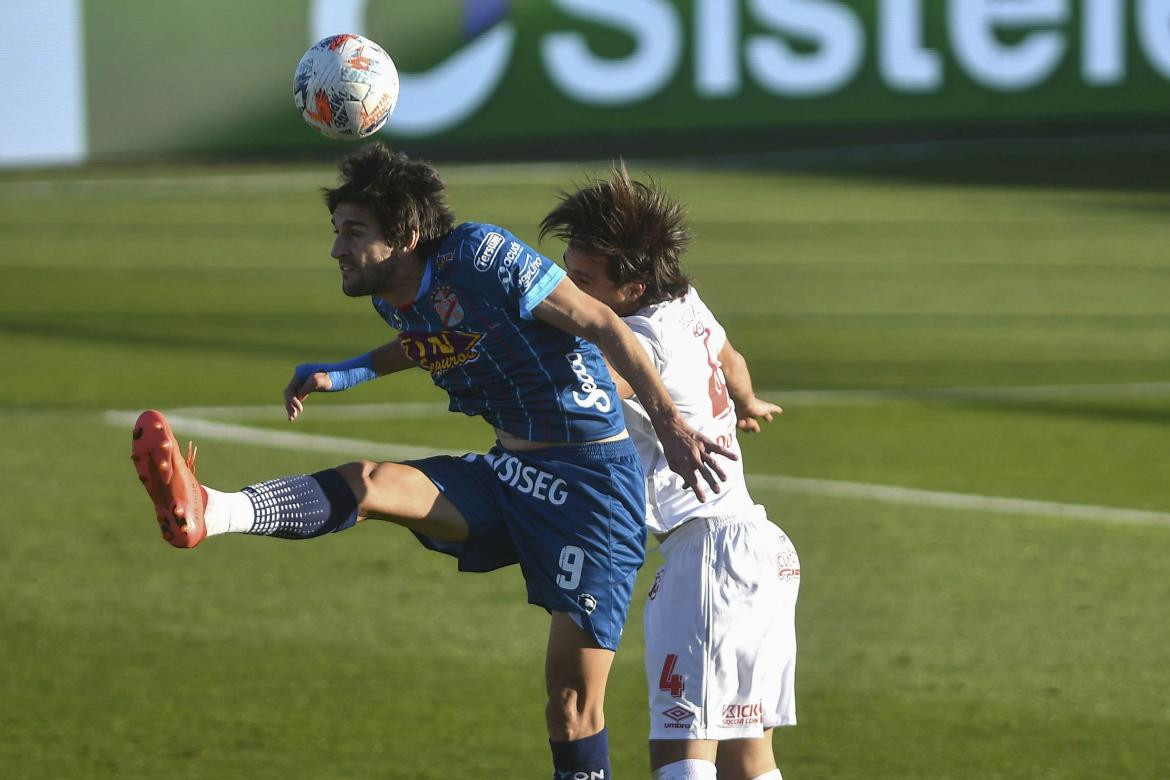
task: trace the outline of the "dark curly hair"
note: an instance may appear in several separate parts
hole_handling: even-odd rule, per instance
[[[585,252],[606,256],[609,276],[616,285],[637,281],[647,285],[639,305],[648,305],[679,297],[687,291],[692,281],[682,268],[681,256],[691,238],[683,208],[652,179],[647,183],[632,180],[623,162],[613,163],[608,180],[592,179],[572,194],[562,192],[560,202],[540,223],[541,240],[551,233]]]
[[[445,185],[437,171],[428,163],[391,150],[381,143],[376,142],[364,146],[346,157],[340,164],[341,184],[335,188],[322,188],[326,204],[331,214],[341,202],[369,207],[374,213],[389,243],[399,245],[408,243],[414,230],[418,230],[420,244],[439,238],[454,228],[454,218],[444,199]]]

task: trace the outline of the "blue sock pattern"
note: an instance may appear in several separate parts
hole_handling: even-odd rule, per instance
[[[612,774],[609,751],[607,728],[598,733],[582,739],[565,742],[550,741],[554,767],[553,780],[612,780]]]
[[[306,539],[346,529],[357,522],[357,502],[351,490],[340,475],[333,469],[312,474],[278,478],[242,488],[248,496],[255,510],[255,521],[249,533],[288,539]]]

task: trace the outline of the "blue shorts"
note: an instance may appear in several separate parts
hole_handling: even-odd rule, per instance
[[[495,446],[486,454],[435,457],[405,462],[425,473],[460,511],[469,525],[469,538],[460,544],[415,534],[426,547],[457,557],[460,571],[484,572],[519,563],[527,585],[528,601],[550,611],[565,612],[602,647],[616,651],[625,621],[637,572],[643,562],[646,543],[644,477],[639,458],[629,439],[606,443],[546,448],[533,452],[511,452]]]

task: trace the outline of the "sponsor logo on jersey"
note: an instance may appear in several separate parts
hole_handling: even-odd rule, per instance
[[[543,258],[539,255],[534,257],[527,267],[526,267],[518,280],[519,290],[523,293],[527,292],[531,286],[535,278],[543,266]]]
[[[577,601],[580,607],[584,610],[586,614],[591,614],[597,608],[597,599],[589,593],[583,593],[578,596]]]
[[[476,251],[474,259],[474,265],[476,269],[482,272],[488,270],[494,262],[497,255],[505,240],[502,234],[495,232],[490,232],[484,237]]]
[[[593,377],[589,374],[583,358],[579,352],[572,352],[565,355],[580,384],[581,392],[573,391],[572,396],[575,403],[582,408],[595,408],[603,412],[608,412],[612,407],[612,402],[606,391],[598,387]]]
[[[452,327],[463,321],[465,313],[452,289],[446,286],[441,286],[432,293],[431,300],[438,315],[445,327]]]
[[[794,550],[784,552],[777,554],[778,577],[783,581],[790,581],[800,579],[800,567],[799,560]]]
[[[724,704],[721,708],[721,726],[742,726],[762,723],[763,713],[763,705],[759,702],[749,704]]]
[[[694,717],[694,713],[678,705],[669,708],[661,713],[672,721],[661,724],[666,728],[676,728],[685,729],[689,727]]]
[[[502,259],[497,269],[497,274],[500,284],[506,292],[510,292],[512,283],[511,275],[511,271],[518,259],[523,248],[521,244],[513,242],[510,246],[508,251]]]
[[[522,244],[518,242],[511,242],[507,251],[501,262],[505,267],[510,268],[514,264],[523,248]]]
[[[489,460],[500,481],[522,494],[559,506],[564,504],[569,496],[566,482],[561,478],[530,465],[525,465],[519,458],[505,455]]]
[[[405,332],[400,335],[400,339],[408,356],[424,369],[433,374],[477,360],[481,354],[474,348],[483,335],[459,331],[439,331],[434,333],[420,332]]]

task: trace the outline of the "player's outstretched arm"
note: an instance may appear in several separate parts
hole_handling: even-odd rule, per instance
[[[761,431],[760,420],[771,422],[774,415],[782,414],[782,409],[777,405],[759,398],[755,395],[749,370],[746,361],[727,339],[718,354],[729,394],[734,404],[737,417],[737,427],[741,430],[749,433]]]
[[[690,428],[682,418],[649,360],[629,328],[609,307],[583,292],[566,277],[532,312],[537,318],[555,327],[596,343],[608,361],[633,389],[650,418],[671,469],[678,473],[701,501],[705,496],[699,476],[716,492],[720,492],[720,484],[726,477],[715,456],[736,457],[733,453]]]
[[[295,420],[304,409],[304,401],[312,392],[336,392],[344,390],[366,381],[415,366],[414,360],[410,359],[400,341],[396,340],[358,357],[335,364],[309,363],[297,366],[292,377],[284,390],[285,407],[290,421]]]

